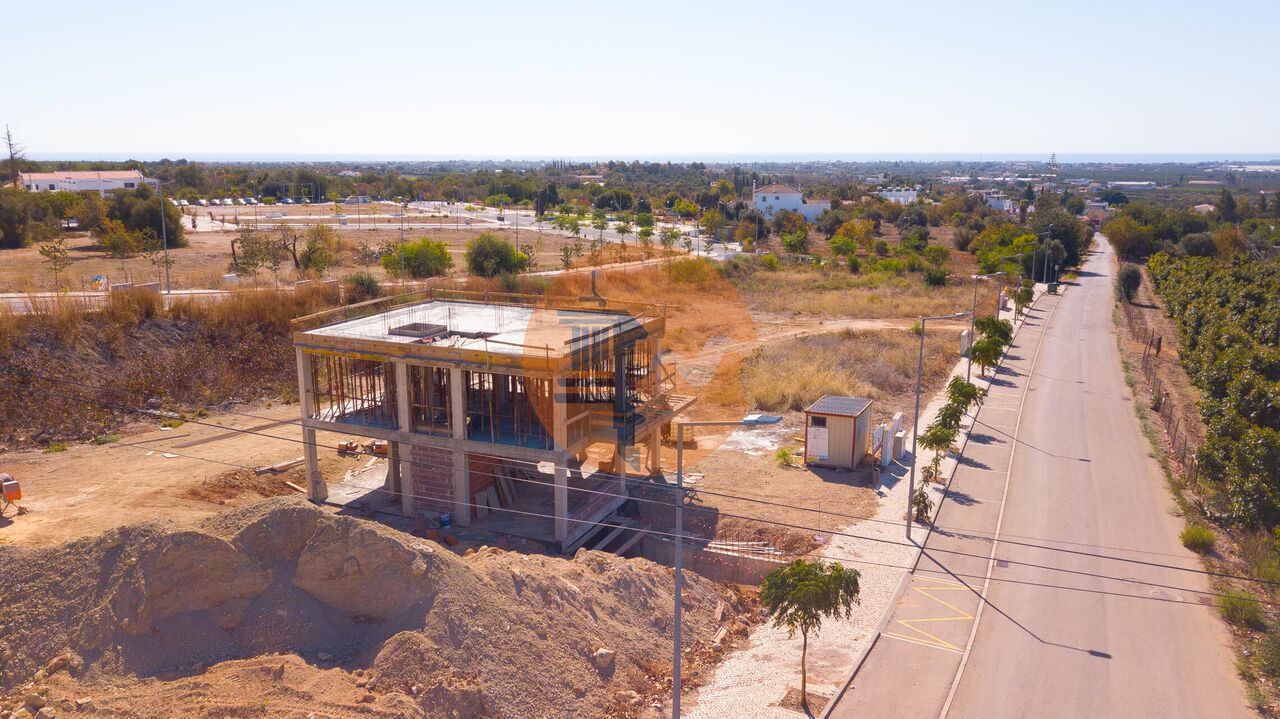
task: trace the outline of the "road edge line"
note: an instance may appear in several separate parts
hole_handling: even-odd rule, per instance
[[[1017,446],[1017,441],[1025,407],[1025,401],[1048,327],[1049,322],[1056,311],[1058,303],[1056,301],[1041,325],[1041,337],[1027,373],[1027,380],[1019,404],[1019,413],[1012,437],[1011,453],[998,517],[982,591],[979,596],[980,600],[971,628],[971,632],[945,701],[939,715],[939,719],[946,719],[968,661],[987,599],[991,577],[995,564],[995,556],[999,545],[1001,528],[1007,503],[1007,497]]]
[[[911,568],[905,571],[900,579],[899,584],[877,625],[872,639],[855,660],[852,668],[838,690],[831,698],[822,712],[816,719],[829,719],[830,714],[851,686],[857,674],[865,663],[871,652],[878,643],[893,614],[893,610],[905,592],[918,567],[919,562],[922,556],[924,547],[934,530],[934,525],[932,520],[927,528],[925,536],[921,543],[917,545],[915,555],[911,562]],[[958,461],[953,464],[944,489],[943,497],[933,515],[934,520],[940,514],[942,505],[946,500],[946,494],[949,489],[959,465]],[[973,415],[973,420],[956,456],[962,457],[982,407],[981,403]],[[1025,323],[1026,314],[1024,313],[1022,321],[1016,325],[1015,334],[1020,333]],[[1044,296],[1044,293],[1034,299],[1028,308],[1028,312],[1035,307],[1036,302]],[[1001,355],[997,366],[1003,366],[1007,355],[1007,351]],[[1038,357],[1039,345],[1035,356]],[[982,603],[978,606],[980,612]],[[910,503],[907,510],[910,511]]]

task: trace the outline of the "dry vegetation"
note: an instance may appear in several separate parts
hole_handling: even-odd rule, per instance
[[[912,331],[886,331],[850,331],[805,337],[792,342],[769,345],[756,350],[742,362],[741,381],[743,394],[754,407],[769,411],[800,411],[826,393],[868,398],[881,405],[900,402],[914,391],[920,337]],[[953,332],[933,327],[925,339],[925,377],[931,380],[924,391],[930,397],[959,358],[958,343]]]
[[[289,320],[337,302],[335,293],[319,287],[296,292],[242,292],[216,303],[176,302],[170,310],[161,309],[158,296],[142,289],[113,294],[104,312],[86,312],[70,300],[41,306],[36,314],[0,316],[0,363],[7,392],[0,393],[0,442],[43,445],[56,440],[91,438],[140,417],[126,408],[145,408],[154,398],[167,409],[197,410],[208,405],[270,397],[293,397],[297,392]]]

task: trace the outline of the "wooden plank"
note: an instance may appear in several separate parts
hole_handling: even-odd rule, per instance
[[[619,556],[622,556],[645,536],[646,532],[641,530],[647,529],[647,526],[633,530],[633,534],[629,539],[616,549],[613,553]]]
[[[302,456],[294,459],[263,467],[259,467],[254,470],[255,474],[260,475],[270,473],[278,473],[286,470],[303,463],[304,459]]]

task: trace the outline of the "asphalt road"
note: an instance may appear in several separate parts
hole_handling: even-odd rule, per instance
[[[1111,250],[1104,241],[1062,297],[1044,297],[1021,332],[981,411],[946,499],[915,574],[868,657],[830,716],[993,717],[1250,717],[1241,681],[1235,676],[1228,632],[1215,612],[1198,560],[1178,543],[1182,523],[1138,423],[1120,365],[1112,315]]]

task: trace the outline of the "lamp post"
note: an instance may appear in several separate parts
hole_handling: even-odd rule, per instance
[[[160,201],[159,205],[162,234],[163,260],[165,271],[165,295],[171,295],[170,270],[170,264],[168,254],[166,220],[165,222],[166,209],[164,205],[165,199],[163,189],[163,182],[157,180],[157,185],[159,192]]]
[[[918,441],[923,368],[924,340],[927,321],[934,320],[959,319],[971,315],[971,312],[959,312],[951,315],[924,317],[920,317],[920,339],[915,406],[914,429],[912,439],[912,456],[909,477],[908,509],[906,523],[906,536],[910,540],[913,520],[913,509],[912,504],[914,499]]]
[[[682,660],[681,656],[683,564],[683,510],[684,494],[683,471],[683,432],[686,427],[718,427],[755,426],[744,418],[739,420],[715,420],[678,422],[674,423],[677,441],[676,497],[675,508],[676,525],[674,571],[674,626],[672,719],[679,719],[682,687],[681,674]]]
[[[966,382],[971,380],[972,351],[974,342],[974,338],[976,318],[978,281],[1005,275],[1004,271],[997,272],[984,275],[974,275],[973,292],[973,301],[972,308],[969,314],[970,319],[969,340],[967,351]],[[999,311],[998,309],[999,295],[997,292],[997,310],[996,317],[998,318]]]

